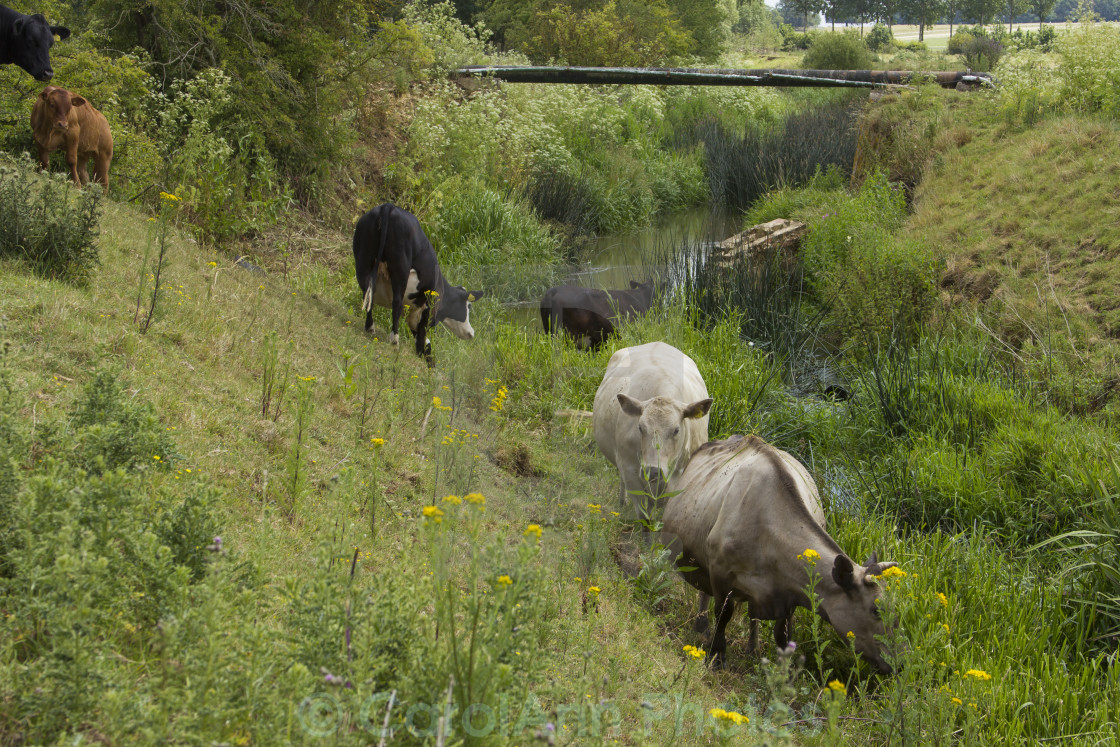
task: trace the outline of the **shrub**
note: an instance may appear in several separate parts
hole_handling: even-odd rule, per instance
[[[975,37],[967,43],[962,53],[965,63],[969,69],[978,72],[990,72],[997,64],[1003,52],[1003,45],[995,39],[980,37]]]
[[[867,344],[896,337],[912,339],[931,310],[935,295],[936,268],[931,251],[918,241],[895,235],[906,214],[905,194],[888,183],[884,175],[876,174],[864,182],[857,194],[840,200],[826,216],[815,223],[801,250],[809,284],[829,311],[828,324],[842,339]]]
[[[947,43],[946,54],[963,54],[965,50],[974,39],[974,35],[967,31],[959,31],[953,34]]]
[[[1099,23],[1060,36],[1056,47],[1061,58],[1057,75],[1061,81],[1063,106],[1072,111],[1088,113],[1098,111],[1115,116],[1120,113],[1120,30]]]
[[[20,466],[0,501],[0,606],[4,611],[5,712],[24,722],[16,733],[32,743],[54,743],[62,734],[78,732],[101,716],[99,709],[113,669],[108,663],[144,636],[143,648],[153,646],[158,625],[172,625],[175,614],[194,601],[190,587],[203,576],[214,549],[217,528],[210,491],[195,476],[174,471],[166,429],[153,418],[147,405],[135,403],[111,374],[96,375],[68,418],[39,413],[34,424],[22,391],[16,391],[9,381],[0,381],[0,426],[18,436],[0,448],[4,462]],[[104,440],[87,436],[101,427],[119,431],[118,448],[104,449]],[[156,443],[162,443],[163,454],[146,453]],[[10,720],[0,728],[11,741]],[[24,666],[6,666],[16,656]]]
[[[876,52],[889,50],[896,45],[891,28],[877,22],[868,32],[865,38],[866,46],[871,50]]]
[[[873,61],[868,47],[855,31],[847,30],[841,33],[826,33],[816,34],[802,61],[802,67],[806,69],[854,70],[869,69]]]
[[[46,178],[33,175],[28,166],[0,165],[0,257],[13,257],[27,262],[38,272],[49,277],[84,283],[100,261],[98,239],[102,189],[100,185],[92,184],[80,191],[73,188],[67,175],[59,174]]]
[[[812,41],[812,36],[807,32],[798,32],[790,25],[784,23],[780,25],[778,30],[782,40],[782,49],[786,51],[791,51],[808,49],[811,45]]]

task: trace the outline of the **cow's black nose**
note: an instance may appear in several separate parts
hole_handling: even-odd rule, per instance
[[[40,75],[37,79],[42,82],[50,81],[53,77],[53,70],[48,69],[40,74]]]

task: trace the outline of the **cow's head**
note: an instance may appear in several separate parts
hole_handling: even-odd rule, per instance
[[[884,660],[882,643],[875,637],[885,634],[885,628],[880,618],[879,605],[881,590],[876,578],[886,570],[898,564],[893,562],[878,562],[874,553],[863,566],[855,565],[845,554],[836,555],[830,578],[835,584],[823,583],[816,588],[821,597],[820,611],[845,642],[852,638],[856,651],[881,672],[888,674],[892,672],[891,666]]]
[[[47,124],[56,130],[64,131],[68,129],[70,111],[73,107],[84,105],[87,101],[80,96],[72,94],[66,89],[48,86],[41,92],[40,97],[46,105],[47,112],[46,116]]]
[[[619,392],[617,399],[624,413],[636,419],[635,425],[640,443],[639,458],[639,470],[649,485],[651,495],[657,497],[664,493],[670,479],[676,470],[682,468],[691,454],[689,450],[699,444],[690,444],[685,426],[690,419],[701,419],[706,417],[713,402],[710,397],[690,404],[681,404],[668,397],[658,396],[642,402]]]
[[[444,294],[439,296],[436,303],[433,325],[441,322],[458,337],[465,340],[473,339],[475,333],[470,323],[470,314],[472,302],[482,297],[485,293],[480,290],[468,291],[461,286],[445,286]]]
[[[50,64],[49,51],[56,35],[61,39],[69,38],[70,32],[66,27],[50,25],[42,14],[22,15],[15,19],[12,28],[13,38],[9,38],[8,51],[11,62],[22,68],[39,81],[49,81],[54,74]]]

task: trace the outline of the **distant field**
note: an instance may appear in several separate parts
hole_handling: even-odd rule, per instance
[[[942,51],[946,48],[950,34],[950,26],[946,24],[926,27],[923,42],[932,50],[938,50]],[[906,42],[917,41],[919,36],[919,29],[917,25],[900,25],[893,25],[892,31],[896,40]],[[1037,22],[1032,23],[1014,24],[1014,30],[1022,29],[1026,31],[1037,31],[1039,26]],[[1065,31],[1069,25],[1065,23],[1048,23],[1060,32]],[[831,30],[831,25],[821,27],[822,30]],[[956,24],[952,27],[954,31],[960,28],[960,24]],[[869,29],[870,25],[864,25],[865,32]],[[843,28],[838,25],[837,30]]]

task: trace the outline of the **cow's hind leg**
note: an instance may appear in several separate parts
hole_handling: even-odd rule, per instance
[[[430,341],[427,336],[430,314],[430,307],[425,305],[413,330],[417,355],[424,357],[429,367],[433,367],[434,363]]]
[[[732,593],[730,589],[723,589],[713,584],[714,597],[718,608],[716,626],[708,649],[708,660],[713,668],[723,668],[726,663],[726,643],[725,628],[734,614],[735,604],[731,597]]]
[[[709,628],[709,609],[711,601],[711,596],[702,591],[700,591],[699,596],[697,611],[693,624],[693,629],[695,633],[706,634]]]
[[[790,609],[788,613],[779,616],[774,625],[774,630],[775,642],[779,650],[786,649],[789,643],[792,631],[792,620],[794,609]]]

